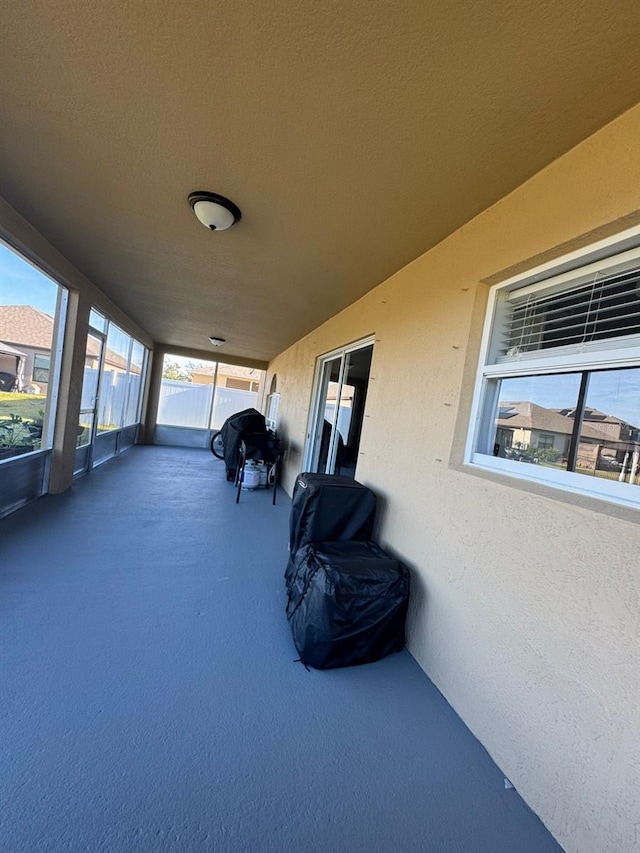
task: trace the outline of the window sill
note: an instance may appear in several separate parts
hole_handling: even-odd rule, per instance
[[[638,486],[638,497],[634,500],[624,496],[605,494],[599,490],[590,489],[580,481],[589,480],[586,475],[563,472],[564,482],[559,482],[559,477],[554,480],[541,474],[524,476],[520,470],[520,463],[476,454],[472,460],[452,465],[453,468],[465,474],[469,474],[502,486],[513,488],[551,500],[577,506],[590,511],[611,516],[631,523],[640,524],[640,486]],[[619,486],[623,484],[610,484]]]

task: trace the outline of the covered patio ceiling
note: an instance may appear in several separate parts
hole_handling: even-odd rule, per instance
[[[112,3],[101,0],[32,0],[3,4],[0,16],[0,132],[2,140],[0,194],[159,343],[207,351],[210,334],[226,338],[226,345],[212,353],[263,360],[271,358],[640,100],[638,65],[640,4],[582,0],[487,0],[406,0],[402,2],[271,0]],[[229,231],[213,235],[199,224],[186,202],[189,192],[202,189],[227,195],[242,209],[243,219]]]

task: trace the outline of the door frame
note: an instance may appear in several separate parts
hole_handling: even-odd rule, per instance
[[[302,471],[308,471],[315,454],[314,440],[317,429],[319,414],[319,407],[322,388],[322,381],[325,365],[336,358],[341,358],[334,416],[332,427],[332,434],[327,456],[327,467],[332,468],[335,463],[335,457],[337,449],[336,428],[339,411],[339,403],[342,393],[347,355],[355,351],[374,345],[375,341],[375,334],[370,335],[321,355],[316,360],[310,405],[307,426]]]
[[[76,472],[76,476],[91,470],[93,466],[93,462],[95,446],[95,441],[97,433],[97,420],[103,369],[106,353],[106,347],[107,333],[90,326],[87,332],[87,344],[90,336],[100,341],[100,354],[98,362],[98,373],[93,408],[81,408],[79,412],[79,419],[83,414],[92,413],[92,425],[89,438],[87,445],[82,445],[87,447],[86,456],[86,463],[84,467]]]

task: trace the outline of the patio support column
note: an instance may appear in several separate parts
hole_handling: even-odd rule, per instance
[[[155,344],[152,359],[149,382],[149,388],[144,423],[143,443],[150,445],[154,443],[154,439],[161,386],[164,357],[167,348]]]
[[[55,494],[63,492],[71,487],[74,473],[78,423],[81,403],[87,336],[91,303],[89,299],[79,291],[71,290],[69,294],[68,307],[61,366],[60,387],[57,409],[55,435],[52,451],[49,492]]]

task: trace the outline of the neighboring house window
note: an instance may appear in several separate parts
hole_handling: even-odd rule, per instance
[[[640,228],[619,237],[617,255],[614,241],[606,241],[496,286],[491,292],[472,418],[474,428],[469,438],[465,461],[479,467],[640,508],[640,249],[627,247],[640,243]]]
[[[539,433],[537,440],[537,447],[540,449],[546,449],[553,448],[555,443],[555,438],[553,434],[545,433]]]
[[[34,354],[33,382],[49,383],[50,356],[39,354]]]

